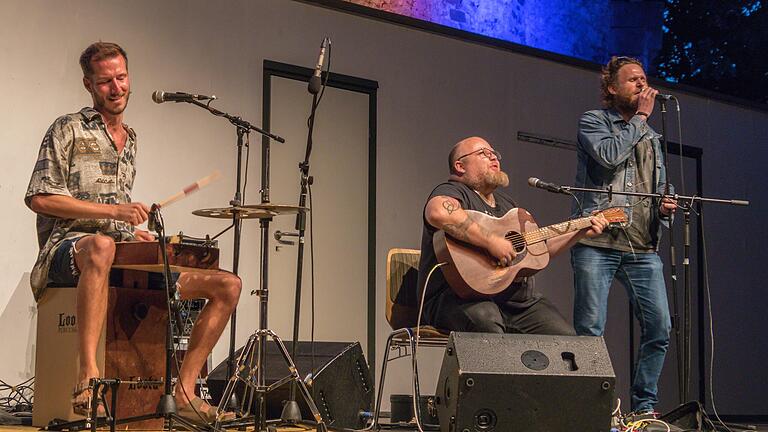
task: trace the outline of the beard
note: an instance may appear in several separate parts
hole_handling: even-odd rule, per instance
[[[633,99],[634,94],[628,96],[618,95],[618,94],[614,96],[614,106],[617,111],[622,112],[633,112],[637,111],[638,103],[638,98]]]
[[[466,178],[465,180],[468,185],[475,190],[495,189],[499,187],[507,187],[509,184],[509,179],[507,174],[502,171],[495,172],[491,171],[487,171],[473,178]]]

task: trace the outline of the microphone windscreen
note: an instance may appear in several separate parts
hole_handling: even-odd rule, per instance
[[[164,91],[154,91],[152,95],[152,97],[153,101],[159,104],[164,102]]]
[[[321,77],[314,75],[309,79],[308,86],[308,90],[311,94],[315,95],[318,94],[322,87],[322,82]]]

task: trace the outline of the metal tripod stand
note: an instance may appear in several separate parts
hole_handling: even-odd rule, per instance
[[[222,396],[222,400],[230,400],[238,384],[242,382],[247,390],[248,396],[243,398],[248,407],[253,401],[254,395],[262,401],[267,393],[289,382],[298,387],[300,392],[308,406],[317,424],[317,430],[323,432],[327,430],[320,413],[306,385],[302,380],[295,365],[288,352],[281,338],[270,329],[259,329],[251,336],[245,345],[236,363],[236,373],[229,378],[227,385]],[[263,381],[264,364],[256,360],[262,358],[263,348],[262,343],[267,337],[271,338],[278,348],[288,368],[290,374],[267,386]],[[255,418],[256,430],[265,430],[266,424],[265,419],[262,415]],[[219,429],[218,420],[214,428]],[[220,404],[219,411],[224,411]],[[217,419],[222,417],[218,414]]]

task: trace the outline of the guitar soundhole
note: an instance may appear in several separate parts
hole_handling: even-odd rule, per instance
[[[510,231],[505,236],[513,245],[515,252],[519,254],[525,250],[526,244],[524,239],[521,234],[514,232]]]

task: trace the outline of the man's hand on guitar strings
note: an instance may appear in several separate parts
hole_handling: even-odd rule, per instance
[[[503,266],[505,267],[511,265],[516,256],[514,247],[510,241],[505,238],[498,235],[490,235],[488,238],[488,244],[486,248],[491,255],[496,258],[499,266]]]

